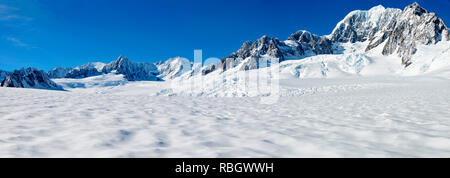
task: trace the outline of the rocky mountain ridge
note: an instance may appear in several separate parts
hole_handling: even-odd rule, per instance
[[[322,54],[335,54],[340,52],[338,50],[341,43],[352,43],[370,41],[365,51],[369,51],[383,44],[384,44],[382,55],[398,55],[402,60],[403,65],[407,67],[412,63],[411,58],[415,53],[417,44],[435,44],[441,41],[448,41],[450,38],[449,30],[445,23],[433,13],[426,10],[417,3],[406,6],[404,10],[391,8],[385,8],[380,5],[372,8],[366,11],[360,10],[352,11],[341,21],[336,26],[330,35],[322,36],[316,35],[304,30],[301,30],[293,34],[285,41],[281,41],[276,38],[264,36],[254,42],[250,41],[245,42],[239,50],[224,58],[214,67],[210,67],[209,71],[203,71],[204,74],[219,70],[224,71],[242,64],[240,70],[249,70],[258,68],[259,64],[258,59],[265,57],[277,58],[281,61],[292,59],[297,59]]]

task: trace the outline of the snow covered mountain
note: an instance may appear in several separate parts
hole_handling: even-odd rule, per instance
[[[338,23],[332,32],[328,37],[334,42],[347,43],[363,42],[371,39],[383,32],[388,30],[393,29],[396,24],[396,20],[402,12],[400,9],[385,8],[380,5],[375,7],[374,7],[367,11],[360,10],[356,10],[349,13],[343,20]]]
[[[156,76],[160,75],[157,68],[154,63],[139,63],[133,62],[121,55],[118,59],[108,64],[100,63],[101,62],[90,63],[80,66],[73,68],[74,69],[68,68],[58,67],[48,72],[49,78],[66,78],[79,79],[101,75],[106,74],[112,73],[121,74],[129,81],[135,81],[144,80],[153,81],[157,81],[162,80]]]
[[[103,68],[106,64],[98,62],[94,63],[90,63],[80,66],[76,67],[70,71],[65,75],[65,78],[84,78],[93,76],[100,75],[102,74],[102,70]]]
[[[360,10],[352,11],[341,21],[337,25],[330,35],[323,36],[319,36],[303,30],[297,32],[293,34],[285,41],[281,41],[275,38],[264,36],[254,42],[250,41],[245,42],[239,50],[224,58],[215,66],[203,71],[204,75],[216,70],[225,71],[231,68],[237,67],[241,70],[249,70],[259,68],[259,58],[264,57],[277,58],[281,61],[292,59],[298,59],[323,54],[337,54],[342,53],[343,43],[349,43],[368,42],[365,47],[366,52],[371,50],[381,45],[384,47],[380,54],[387,56],[395,54],[401,58],[402,64],[406,67],[412,64],[411,58],[417,51],[417,45],[422,44],[426,45],[435,44],[441,41],[448,41],[450,38],[449,30],[442,19],[438,18],[435,13],[431,13],[423,8],[417,3],[413,3],[405,8],[403,11],[401,9],[385,8],[381,5],[372,8],[366,11]]]
[[[367,11],[353,11],[341,21],[333,31],[331,35],[331,40],[338,42],[359,42],[370,41],[366,49],[368,51],[380,45],[384,46],[382,53],[384,55],[396,54],[402,58],[402,63],[406,66],[412,65],[411,58],[417,51],[417,44],[423,44],[427,45],[449,40],[449,31],[442,19],[438,18],[435,14],[428,11],[423,8],[417,3],[413,3],[405,8],[404,10],[387,8],[381,6],[377,6]]]
[[[224,58],[216,64],[205,66],[193,63],[187,59],[179,57],[172,58],[164,62],[154,63],[139,63],[133,62],[123,56],[108,64],[100,63],[90,63],[70,69],[58,67],[48,72],[49,78],[72,78],[77,79],[112,73],[121,74],[129,81],[140,81],[145,80],[149,81],[172,80],[178,78],[187,79],[199,74],[206,75],[217,71],[221,73],[231,69],[235,71],[244,71],[261,68],[268,65],[261,65],[262,59],[272,59],[276,58],[281,62],[292,60],[297,62],[283,63],[282,70],[288,70],[291,75],[302,78],[356,75],[387,75],[393,73],[401,73],[418,74],[439,68],[438,64],[442,67],[448,66],[445,60],[450,47],[447,43],[450,39],[449,29],[439,17],[435,14],[424,9],[418,3],[413,3],[402,10],[377,6],[367,10],[358,10],[350,12],[343,20],[338,23],[330,35],[320,36],[304,30],[300,30],[292,34],[284,41],[268,36],[263,36],[255,41],[245,41],[240,49]],[[421,50],[434,51],[433,55]]]
[[[72,71],[72,68],[68,67],[57,67],[53,69],[47,72],[47,73],[50,79],[51,78],[65,78],[66,75],[71,71]]]
[[[397,20],[394,30],[385,30],[383,36],[388,36],[386,44],[384,47],[383,54],[386,55],[397,53],[399,57],[402,57],[402,63],[408,67],[411,63],[411,57],[417,52],[416,48],[418,43],[427,45],[431,44],[435,44],[441,41],[448,41],[450,36],[449,30],[442,19],[438,18],[435,14],[428,11],[419,6],[419,4],[415,3],[414,4],[407,6]],[[376,41],[382,41],[383,37]]]
[[[59,86],[54,82],[49,79],[48,75],[44,71],[35,69],[36,68],[29,68],[25,69],[23,68],[20,70],[16,70],[9,74],[6,78],[1,84],[2,87],[28,88],[49,89],[61,89],[61,87]]]
[[[162,79],[167,80],[173,79],[182,75],[192,70],[194,65],[194,64],[187,59],[185,58],[180,57],[176,57],[168,60],[162,63],[156,64],[159,73],[158,77]]]
[[[276,38],[264,36],[254,42],[250,41],[245,42],[240,49],[220,61],[215,68],[216,69],[224,71],[236,67],[239,63],[240,70],[250,70],[259,68],[259,58],[266,56],[279,59],[280,62],[289,59],[296,59],[307,56],[311,56],[321,54],[333,54],[333,46],[331,41],[325,37],[320,37],[309,32],[308,31],[300,30],[289,37],[287,41],[280,41]]]
[[[157,67],[152,63],[136,63],[131,61],[125,57],[124,56],[120,56],[117,60],[105,65],[101,71],[104,74],[115,72],[119,74],[123,74],[127,80],[132,81],[148,80],[149,81],[157,81],[161,79],[157,77],[159,73]]]

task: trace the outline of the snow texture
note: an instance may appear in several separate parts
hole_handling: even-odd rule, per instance
[[[275,105],[260,104],[260,97],[218,97],[214,98],[181,96],[156,96],[157,92],[167,87],[167,82],[131,82],[118,86],[99,86],[73,89],[65,88],[70,91],[58,91],[0,88],[0,97],[3,101],[0,105],[0,157],[450,157],[450,98],[450,85],[449,78],[443,78],[433,75],[417,77],[395,77],[316,79],[297,79],[281,80],[283,95]],[[61,85],[72,81],[89,83],[98,79],[94,77],[81,80],[73,79],[57,79]]]

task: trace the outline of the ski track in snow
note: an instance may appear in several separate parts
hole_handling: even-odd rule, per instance
[[[282,90],[289,94],[280,98],[279,102],[273,105],[264,105],[259,103],[260,97],[213,97],[153,96],[166,84],[155,82],[136,82],[114,87],[98,87],[65,91],[50,91],[44,90],[0,88],[0,142],[0,157],[450,157],[450,84],[448,79],[428,77],[387,78],[360,79],[316,79],[281,81]]]

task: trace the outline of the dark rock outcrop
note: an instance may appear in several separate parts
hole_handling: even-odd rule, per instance
[[[49,79],[48,75],[44,71],[35,69],[34,68],[30,68],[24,69],[24,68],[20,70],[16,70],[9,74],[6,78],[1,84],[2,87],[28,88],[47,89],[60,89],[62,88]]]
[[[108,64],[102,69],[102,73],[106,73],[115,72],[119,74],[123,74],[127,80],[132,81],[140,81],[144,80],[151,81],[160,81],[161,79],[157,77],[159,73],[157,67],[152,63],[136,63],[131,61],[125,57],[124,56],[120,56],[117,60],[112,62]]]
[[[314,55],[323,54],[331,54],[333,53],[331,41],[325,37],[320,37],[307,31],[301,30],[291,35],[287,41],[281,41],[275,38],[264,36],[254,42],[250,41],[244,42],[240,49],[227,57],[222,59],[213,70],[219,70],[224,71],[235,67],[239,64],[242,64],[240,70],[250,70],[259,68],[261,59],[266,57],[270,62],[270,58],[275,58],[280,61]]]
[[[1,70],[0,71],[0,82],[4,80],[10,73],[10,72],[5,71]]]
[[[102,70],[105,65],[106,64],[100,63],[89,63],[84,65],[76,67],[70,71],[65,75],[65,78],[74,78],[76,79],[90,77],[100,75],[102,74]]]
[[[68,73],[73,69],[69,67],[57,67],[53,69],[47,72],[47,73],[50,79],[51,78],[65,78]]]
[[[448,29],[443,20],[437,17],[435,13],[432,13],[426,10],[416,3],[415,3],[406,7],[398,18],[395,28],[393,28],[392,32],[386,32],[388,36],[386,45],[384,46],[383,53],[385,55],[390,55],[396,53],[402,58],[402,63],[407,66],[411,64],[411,58],[416,52],[416,44],[423,44],[427,45],[431,44],[435,44],[440,41],[444,40],[448,40]]]

